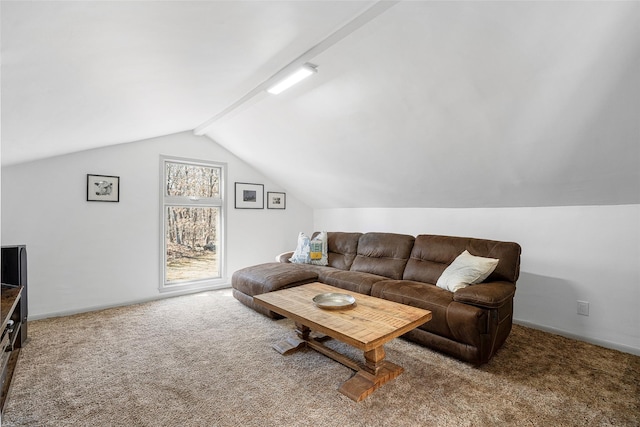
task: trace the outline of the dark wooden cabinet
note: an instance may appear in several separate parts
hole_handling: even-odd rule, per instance
[[[3,284],[1,292],[1,302],[0,315],[2,319],[2,329],[1,348],[2,352],[0,357],[2,373],[1,375],[2,385],[0,397],[0,412],[3,413],[12,378],[18,359],[19,353],[23,343],[22,329],[21,307],[24,302],[21,297],[24,288],[21,286],[12,286]]]
[[[18,336],[20,340],[20,345],[23,346],[27,338],[28,297],[27,276],[27,254],[26,245],[12,245],[10,246],[2,246],[0,260],[1,264],[0,277],[3,285],[16,286],[20,286],[23,288],[21,293],[20,316],[21,321]]]
[[[0,346],[1,387],[0,394],[0,424],[6,401],[19,354],[27,339],[27,318],[28,314],[27,295],[27,265],[26,248],[23,244],[15,246],[1,246],[1,267],[0,276],[2,284],[1,289],[1,295],[0,322],[2,320]]]

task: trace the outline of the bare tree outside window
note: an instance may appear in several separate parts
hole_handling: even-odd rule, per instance
[[[220,169],[204,166],[199,166],[181,163],[174,163],[166,162],[166,181],[167,185],[166,192],[166,196],[181,196],[195,198],[220,198]]]

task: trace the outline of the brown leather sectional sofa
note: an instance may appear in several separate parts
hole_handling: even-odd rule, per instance
[[[513,299],[519,274],[521,247],[516,243],[471,238],[431,235],[414,236],[390,233],[358,233],[328,232],[328,266],[288,263],[291,253],[280,255],[280,261],[252,266],[236,271],[232,277],[233,296],[244,304],[268,316],[276,318],[280,316],[254,303],[254,295],[303,284],[318,281],[349,291],[357,292],[426,309],[432,311],[432,320],[403,336],[425,346],[477,365],[488,362],[505,341],[512,327]],[[499,259],[498,265],[485,281],[453,292],[437,287],[436,282],[447,266],[465,250],[476,256]]]

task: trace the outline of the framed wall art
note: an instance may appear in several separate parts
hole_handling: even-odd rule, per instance
[[[111,176],[87,174],[87,201],[114,202],[119,202],[119,184],[120,178],[117,176]]]
[[[262,184],[258,184],[235,182],[235,209],[264,209],[264,187]]]
[[[286,194],[281,192],[267,192],[267,209],[286,209]]]

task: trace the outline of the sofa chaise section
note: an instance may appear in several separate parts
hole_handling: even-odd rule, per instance
[[[254,303],[253,296],[261,294],[317,281],[318,277],[317,273],[295,264],[288,264],[274,262],[256,265],[236,271],[232,276],[232,292],[234,297],[242,303],[255,310],[269,317],[276,319],[283,317],[260,305]]]

